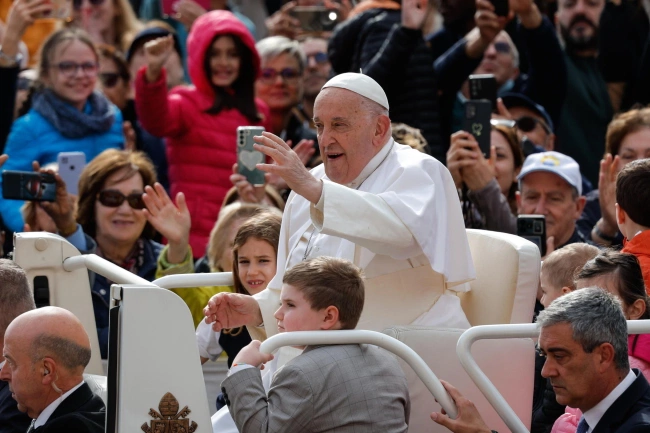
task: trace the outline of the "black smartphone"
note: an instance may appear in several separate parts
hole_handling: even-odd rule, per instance
[[[56,181],[54,176],[49,173],[15,171],[5,170],[2,174],[2,193],[4,199],[9,199],[35,201],[56,201]]]
[[[507,0],[490,0],[490,1],[493,5],[495,10],[494,11],[497,16],[505,17],[508,16],[510,10],[509,7],[509,1]]]
[[[537,153],[539,152],[535,144],[528,137],[524,136],[521,141],[521,145],[524,157],[527,157],[532,154]]]
[[[496,80],[493,74],[475,74],[469,76],[469,84],[470,100],[486,100],[490,101],[492,110],[496,110],[497,92],[497,85]]]
[[[301,28],[307,32],[317,32],[332,31],[340,19],[337,11],[323,6],[315,5],[313,6],[295,6],[290,12],[291,15],[298,19]]]
[[[490,158],[490,153],[491,117],[492,111],[490,102],[485,100],[469,100],[465,102],[465,114],[463,130],[472,134],[477,141],[480,149],[486,158]]]
[[[546,229],[545,216],[541,215],[527,215],[523,214],[518,216],[517,221],[517,235],[530,241],[537,245],[540,250],[542,258],[546,255]]]
[[[263,127],[251,126],[241,126],[237,128],[237,156],[238,172],[244,175],[251,184],[257,186],[265,184],[265,173],[257,168],[256,164],[265,162],[265,154],[254,149],[254,136],[261,136],[265,129]]]

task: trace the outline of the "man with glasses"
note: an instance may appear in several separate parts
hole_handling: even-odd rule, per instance
[[[311,121],[313,114],[313,108],[316,97],[325,83],[330,77],[332,68],[327,54],[327,40],[320,38],[308,38],[301,42],[301,46],[306,58],[306,64],[304,80],[304,92],[302,104],[302,110],[306,118]]]

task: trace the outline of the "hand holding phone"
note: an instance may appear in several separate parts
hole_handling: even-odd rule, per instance
[[[307,32],[317,32],[332,31],[340,19],[337,11],[326,7],[317,5],[315,6],[296,6],[291,9],[290,13],[293,17],[297,18],[300,23],[300,27]]]
[[[507,0],[489,0],[492,4],[494,7],[494,13],[498,16],[503,17],[507,17],[509,14],[510,10],[509,5],[509,1]]]
[[[254,149],[254,144],[253,137],[262,135],[265,129],[263,127],[251,126],[241,126],[237,128],[237,156],[238,172],[246,177],[249,183],[255,186],[260,186],[265,184],[265,173],[257,168],[256,165],[265,161],[265,154]]]

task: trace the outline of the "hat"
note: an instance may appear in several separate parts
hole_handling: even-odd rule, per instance
[[[579,195],[582,195],[582,179],[578,163],[572,158],[559,152],[551,151],[546,152],[532,154],[525,159],[523,166],[517,180],[520,181],[527,175],[534,172],[549,172],[558,175],[576,189]]]
[[[551,131],[554,131],[554,127],[553,122],[549,114],[543,106],[538,104],[528,97],[520,93],[506,92],[500,96],[506,108],[517,107],[525,107],[541,116]]]
[[[389,105],[387,97],[383,89],[375,80],[368,76],[360,73],[342,73],[329,80],[323,87],[323,89],[331,87],[346,89],[373,101],[388,110],[389,109]]]
[[[178,36],[174,33],[162,27],[151,27],[143,30],[136,34],[126,53],[126,58],[127,62],[130,62],[132,57],[139,48],[147,42],[158,38],[167,36],[171,34],[173,36],[174,44],[174,48],[182,59],[183,57]]]

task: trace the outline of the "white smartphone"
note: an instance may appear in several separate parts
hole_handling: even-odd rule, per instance
[[[85,167],[86,163],[86,155],[82,152],[62,152],[57,155],[58,167],[58,172],[64,182],[65,182],[68,193],[75,195],[78,195],[78,184],[81,173]]]

